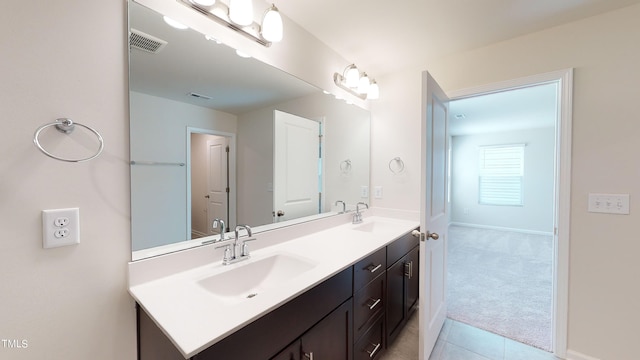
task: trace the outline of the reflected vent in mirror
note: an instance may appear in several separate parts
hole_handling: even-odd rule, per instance
[[[152,53],[156,53],[162,50],[167,44],[167,42],[138,30],[131,28],[130,36],[129,41],[130,48],[134,48],[140,50]]]

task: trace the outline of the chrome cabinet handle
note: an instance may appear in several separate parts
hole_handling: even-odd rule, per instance
[[[381,343],[375,344],[370,344],[374,346],[374,349],[371,351],[367,351],[367,354],[368,352],[370,358],[372,358],[374,357],[376,353],[379,349],[381,345]]]
[[[368,306],[370,310],[372,310],[381,302],[381,298],[377,299],[376,299],[371,298],[369,299],[374,301],[372,305],[368,305],[367,303],[367,307]]]
[[[372,273],[376,271],[382,267],[382,264],[380,264],[376,266],[375,267],[372,263],[372,265],[370,265],[367,269]]]
[[[411,279],[413,276],[413,261],[408,262],[404,263],[405,270],[404,275],[409,279]]]
[[[309,352],[311,353],[306,354],[308,353],[304,353],[304,357],[310,360],[313,360],[313,352]]]

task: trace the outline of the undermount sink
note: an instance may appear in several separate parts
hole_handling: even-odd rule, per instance
[[[390,230],[396,229],[398,225],[390,222],[378,221],[373,221],[354,227],[353,230],[365,232],[372,232],[370,233]]]
[[[197,284],[223,301],[229,303],[237,302],[257,296],[262,292],[282,285],[289,281],[314,268],[316,264],[309,260],[286,254],[277,254],[252,262],[235,265],[227,271],[207,277],[198,281]]]

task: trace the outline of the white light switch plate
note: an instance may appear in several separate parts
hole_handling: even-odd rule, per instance
[[[369,196],[369,187],[365,185],[364,185],[362,186],[361,187],[361,195],[360,193],[361,198],[368,198]]]
[[[375,186],[374,189],[374,198],[378,199],[382,199],[383,195],[383,190],[382,186]]]
[[[67,209],[42,210],[43,232],[43,248],[51,248],[70,245],[79,244],[80,240],[79,235],[79,208],[65,208]]]
[[[589,193],[588,212],[601,213],[620,214],[625,215],[630,213],[630,199],[629,194],[595,194]]]

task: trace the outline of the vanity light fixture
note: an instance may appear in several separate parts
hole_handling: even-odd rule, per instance
[[[334,73],[334,83],[339,87],[347,91],[357,97],[363,99],[373,100],[379,98],[379,87],[375,80],[371,81],[365,72],[361,73],[353,63],[345,68],[342,74],[338,73]]]
[[[277,8],[273,5],[266,10],[260,24],[254,21],[253,6],[253,0],[230,0],[228,6],[220,1],[206,0],[177,0],[184,5],[197,11],[218,23],[234,30],[242,35],[259,43],[264,46],[269,47],[272,43],[281,41],[283,37],[283,25],[282,18]],[[209,3],[212,5],[204,5]]]
[[[376,81],[374,80],[372,80],[370,85],[368,89],[367,95],[367,99],[374,100],[379,98],[379,87]]]
[[[228,14],[231,21],[238,25],[243,26],[250,26],[253,22],[253,0],[230,0]]]
[[[215,4],[215,0],[193,0],[193,2],[199,5],[206,6],[213,6],[211,5]]]
[[[283,23],[282,18],[277,8],[272,4],[270,8],[266,10],[262,20],[261,34],[264,39],[271,42],[280,42],[283,37]]]
[[[363,73],[359,80],[357,88],[357,92],[361,94],[367,94],[369,89],[370,84],[370,80],[367,74]]]

